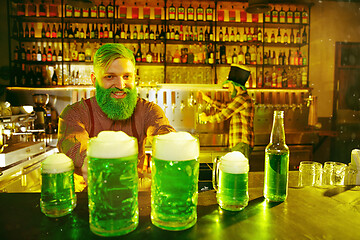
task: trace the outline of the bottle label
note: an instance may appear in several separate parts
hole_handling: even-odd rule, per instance
[[[293,13],[291,12],[287,12],[287,23],[293,23]]]
[[[197,21],[203,21],[204,19],[204,12],[203,8],[198,8],[197,11]]]
[[[176,13],[175,7],[170,7],[169,10],[169,20],[175,20],[175,11]]]
[[[97,8],[98,7],[94,6],[90,8],[90,17],[92,18],[96,18],[97,16]]]
[[[161,18],[161,8],[157,8],[159,7],[155,8],[155,9],[154,13],[155,17],[156,20],[160,20]]]
[[[81,9],[78,7],[74,7],[74,17],[80,17],[81,15]]]
[[[235,10],[230,10],[229,13],[229,21],[231,22],[235,22],[236,18],[236,14]]]
[[[300,12],[295,12],[294,17],[294,22],[295,24],[299,24],[300,22]]]
[[[65,8],[65,16],[68,17],[72,17],[73,7],[70,5],[66,5]]]
[[[114,8],[112,5],[107,7],[108,11],[107,9],[108,18],[113,18],[114,16]]]
[[[122,19],[126,18],[127,14],[127,8],[125,6],[121,6],[120,9],[120,18]]]
[[[265,22],[270,22],[270,12],[266,12],[265,15]]]
[[[281,23],[285,23],[285,12],[284,11],[280,11],[279,16],[279,22]]]
[[[105,18],[106,14],[106,11],[105,6],[99,6],[99,17],[101,18]]]
[[[89,16],[89,9],[88,8],[84,8],[82,11],[82,14],[84,18],[88,18]]]
[[[188,8],[187,11],[187,20],[192,20],[190,21],[194,20],[194,9],[192,8]]]
[[[183,8],[178,8],[178,20],[184,20],[185,18],[185,9]]]
[[[150,8],[148,7],[144,7],[143,10],[143,18],[146,19],[150,19]]]
[[[206,20],[209,21],[213,21],[213,9],[211,8],[207,8],[206,11]]]

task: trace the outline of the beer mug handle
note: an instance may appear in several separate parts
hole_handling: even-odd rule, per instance
[[[219,163],[218,157],[215,157],[213,164],[212,180],[213,188],[216,190],[214,191],[218,191],[218,186],[217,188],[218,183],[218,179],[219,173],[218,175],[219,169],[218,165]]]

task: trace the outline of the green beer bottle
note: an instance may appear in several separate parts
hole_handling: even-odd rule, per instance
[[[283,201],[287,198],[288,179],[289,157],[289,149],[285,142],[284,117],[284,111],[278,111],[274,110],[273,124],[271,134],[270,141],[265,150],[265,168],[264,191],[264,196],[266,200],[271,201],[278,202]]]

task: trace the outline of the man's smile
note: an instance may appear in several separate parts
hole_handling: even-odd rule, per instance
[[[116,92],[112,92],[111,95],[112,98],[121,99],[125,98],[127,94],[125,93],[127,92],[122,91],[118,91]]]

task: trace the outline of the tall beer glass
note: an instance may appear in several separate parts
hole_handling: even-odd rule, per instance
[[[60,217],[68,214],[75,208],[77,199],[75,194],[74,179],[73,172],[74,174],[74,168],[73,161],[63,153],[59,153],[48,156],[42,163],[41,166],[41,197],[40,204],[41,210],[46,216],[53,217]]]
[[[154,225],[160,228],[174,231],[187,229],[193,226],[197,220],[198,183],[199,169],[199,141],[190,134],[186,132],[172,132],[167,134],[155,136],[153,142],[152,163],[151,167],[152,173],[151,200],[151,220]]]
[[[138,149],[136,138],[130,137],[123,132],[102,131],[98,135],[98,137],[91,138],[88,143],[87,155],[88,165],[88,189],[89,211],[89,218],[90,228],[93,233],[102,236],[117,236],[126,234],[134,230],[138,224],[138,185],[137,162]]]
[[[231,211],[239,211],[245,208],[248,204],[249,199],[248,190],[248,179],[249,165],[248,160],[241,152],[236,151],[225,154],[227,155],[220,158],[220,160],[215,159],[213,170],[213,184],[214,188],[217,192],[216,196],[219,206],[223,209]]]

